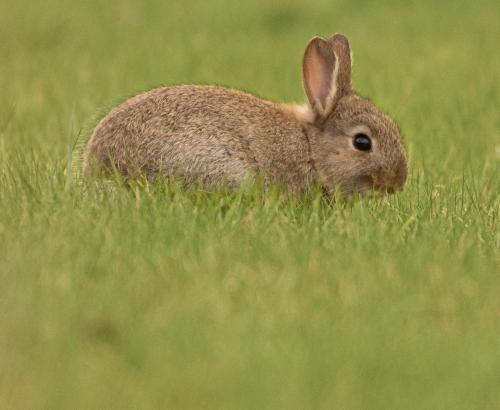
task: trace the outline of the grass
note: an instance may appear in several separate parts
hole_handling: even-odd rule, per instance
[[[500,91],[498,46],[500,9],[498,1],[455,2],[343,1],[289,2],[158,1],[57,1],[33,2],[0,0],[0,293],[0,407],[7,409],[201,408],[476,409],[500,408],[500,330],[499,227]],[[126,97],[155,86],[178,83],[223,83],[280,101],[303,101],[299,65],[306,41],[314,34],[328,35],[337,30],[348,34],[355,54],[354,86],[395,117],[402,128],[410,158],[410,178],[404,192],[385,201],[375,200],[330,204],[316,195],[302,202],[275,191],[263,196],[255,190],[234,193],[183,191],[174,186],[142,186],[132,192],[72,184],[67,172],[72,144],[79,133],[87,136],[101,114]]]

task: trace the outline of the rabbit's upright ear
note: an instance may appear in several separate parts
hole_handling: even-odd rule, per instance
[[[352,77],[352,55],[348,40],[344,35],[336,33],[328,40],[331,44],[338,61],[339,67],[337,82],[341,95],[349,95],[352,91],[351,79]]]
[[[304,54],[303,63],[303,83],[310,104],[314,112],[316,119],[320,120],[326,118],[334,108],[339,98],[351,92],[351,63],[349,46],[345,37],[341,35],[335,35],[331,39],[326,40],[320,37],[314,37],[307,46]]]

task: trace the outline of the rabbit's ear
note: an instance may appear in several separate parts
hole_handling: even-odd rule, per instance
[[[339,69],[338,60],[334,52],[332,43],[320,37],[314,37],[308,44],[305,51],[303,59],[303,84],[310,104],[316,117],[323,120],[331,111],[338,98],[338,89],[337,80]]]
[[[352,76],[352,56],[348,40],[344,35],[336,33],[329,40],[337,59],[339,67],[337,78],[337,86],[341,95],[346,95],[352,92],[351,80]]]

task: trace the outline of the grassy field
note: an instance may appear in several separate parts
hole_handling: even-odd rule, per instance
[[[500,274],[499,267],[500,57],[500,3],[496,1],[282,1],[254,0],[250,2],[133,0],[21,1],[0,1],[0,409],[14,409],[243,408],[254,409],[500,409]],[[305,44],[314,34],[328,35],[338,30],[349,36],[354,53],[354,86],[398,119],[410,157],[410,177],[405,191],[385,202],[378,200],[331,204],[317,196],[301,202],[276,191],[264,197],[257,192],[216,193],[182,192],[174,186],[110,192],[103,187],[73,185],[66,171],[70,166],[68,153],[77,135],[87,136],[99,117],[113,105],[142,90],[173,83],[217,83],[244,89],[273,100],[303,102],[300,63]]]

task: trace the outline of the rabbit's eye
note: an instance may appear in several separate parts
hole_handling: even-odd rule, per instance
[[[353,145],[357,150],[364,151],[368,151],[371,149],[372,145],[370,138],[365,134],[359,133],[360,134],[356,134],[353,138]]]

